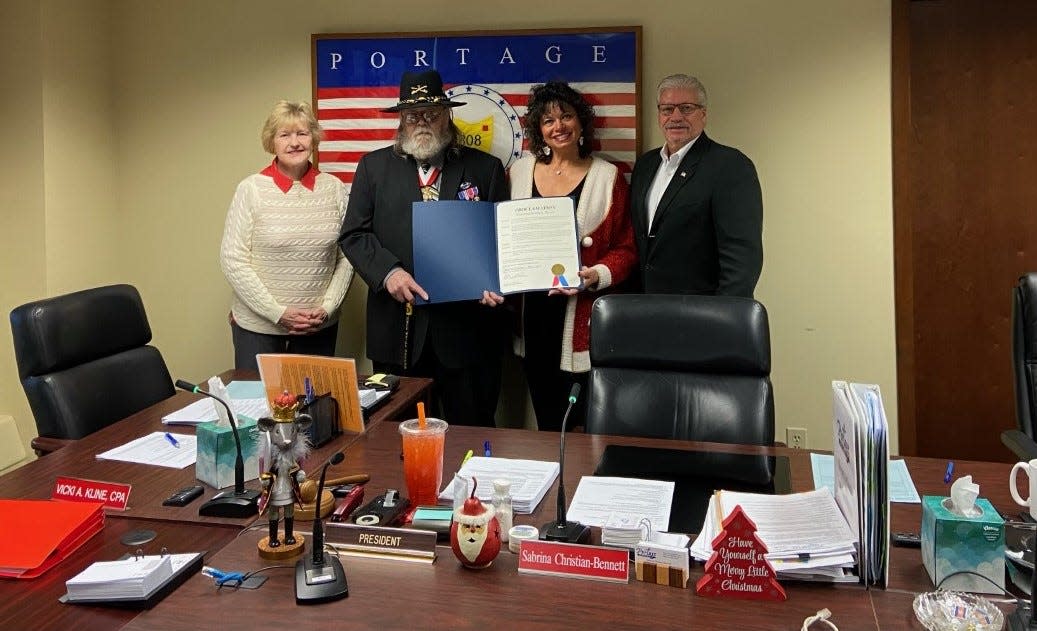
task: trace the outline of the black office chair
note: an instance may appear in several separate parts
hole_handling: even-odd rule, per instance
[[[751,299],[721,296],[663,295],[616,295],[601,296],[593,305],[590,328],[590,372],[586,432],[594,433],[745,444],[772,445],[774,440],[774,408],[770,372],[769,318],[763,305]]]
[[[1030,273],[1021,277],[1013,290],[1012,309],[1012,352],[1016,409],[1017,430],[1008,430],[1002,433],[1002,442],[1019,457],[1026,460],[1037,458],[1037,429],[1034,424],[1037,420],[1037,273]]]
[[[39,437],[33,441],[33,447],[41,455],[60,447],[69,439],[78,439],[173,395],[174,389],[169,372],[159,351],[148,344],[152,336],[140,295],[131,285],[114,285],[81,291],[29,303],[16,308],[10,314],[16,360],[21,381],[36,422]]]

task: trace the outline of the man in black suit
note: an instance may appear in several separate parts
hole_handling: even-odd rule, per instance
[[[471,198],[495,202],[509,199],[502,161],[486,153],[462,146],[449,109],[464,104],[447,99],[438,71],[404,72],[398,105],[382,111],[400,113],[396,144],[370,153],[361,158],[354,177],[339,243],[346,257],[369,287],[367,302],[367,354],[378,372],[434,378],[433,397],[441,408],[437,411],[448,423],[492,426],[500,388],[501,372],[500,357],[507,345],[507,328],[503,324],[503,312],[473,301],[414,306],[415,296],[428,300],[427,292],[413,279],[412,202]]]
[[[671,293],[752,296],[762,268],[762,199],[759,181],[752,161],[738,150],[712,141],[704,132],[707,114],[706,90],[696,78],[679,74],[664,78],[658,88],[658,121],[666,140],[665,145],[641,155],[634,166],[631,184],[631,212],[639,258],[641,288],[646,293]]]

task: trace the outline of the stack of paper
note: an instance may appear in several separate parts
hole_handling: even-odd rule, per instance
[[[213,399],[206,397],[162,417],[162,423],[170,425],[197,425],[201,423],[219,420],[216,409],[217,404]],[[263,398],[231,399],[229,403],[236,416],[242,416],[252,419],[271,416],[270,409],[267,400]]]
[[[622,513],[636,517],[637,522],[645,521],[649,532],[665,531],[668,527],[673,500],[674,482],[603,476],[583,476],[567,510],[567,519],[589,526],[603,527],[614,513]]]
[[[771,562],[779,578],[806,580],[854,581],[858,578],[850,573],[855,564],[855,538],[829,490],[824,488],[808,492],[786,495],[771,495],[718,491],[710,502],[701,532],[691,547],[691,556],[702,561],[708,560],[713,553],[712,543],[722,529],[722,522],[738,505],[756,525],[758,538],[767,548],[766,559]]]
[[[203,553],[193,553],[153,556],[141,556],[113,561],[95,562],[80,573],[66,582],[66,595],[59,600],[63,602],[76,603],[134,605],[149,607],[185,581],[192,574],[202,568]]]
[[[100,460],[110,460],[182,469],[195,464],[197,455],[197,436],[186,434],[172,434],[161,432],[154,432],[99,454],[95,457]]]
[[[859,577],[867,585],[875,584],[884,587],[888,579],[889,557],[889,470],[888,425],[878,385],[833,381],[834,451],[834,477],[835,499],[850,525],[859,546],[860,560]]]
[[[613,512],[601,528],[601,541],[603,545],[633,549],[643,540],[670,547],[681,548],[688,546],[689,537],[684,534],[660,532],[652,529],[647,518],[638,513],[629,513]]]
[[[494,457],[472,457],[467,460],[458,471],[458,475],[469,480],[474,477],[477,481],[476,497],[483,502],[490,502],[493,494],[493,479],[508,479],[511,483],[511,491],[514,513],[529,514],[535,509],[559,475],[559,464],[555,462],[513,459]],[[453,480],[439,493],[439,500],[444,503],[451,503],[454,497]]]
[[[105,562],[95,562],[78,575],[65,582],[69,600],[91,600],[110,599],[114,600],[133,599],[143,599],[173,575],[170,555],[158,557],[136,558]]]

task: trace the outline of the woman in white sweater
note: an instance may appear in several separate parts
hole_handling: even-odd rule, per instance
[[[336,243],[345,213],[345,193],[341,180],[321,172],[309,162],[320,141],[320,127],[308,103],[279,101],[263,126],[261,137],[264,149],[275,156],[273,162],[257,174],[250,175],[239,183],[227,214],[220,254],[221,267],[234,292],[230,316],[236,369],[256,369],[257,353],[295,353],[333,356],[335,351],[339,308],[352,278],[353,270]]]

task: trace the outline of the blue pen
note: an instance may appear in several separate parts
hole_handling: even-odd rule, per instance
[[[180,448],[180,444],[173,435],[168,432],[164,434],[165,439],[173,446],[176,448]]]
[[[491,449],[491,445],[489,440],[485,440],[487,441],[484,441],[484,456],[488,457],[492,456]]]
[[[953,474],[954,469],[954,465],[953,461],[948,461],[948,462],[943,480],[945,484],[950,482]]]
[[[313,388],[311,379],[309,377],[304,377],[305,401],[307,404],[312,403],[315,399],[315,393]]]

